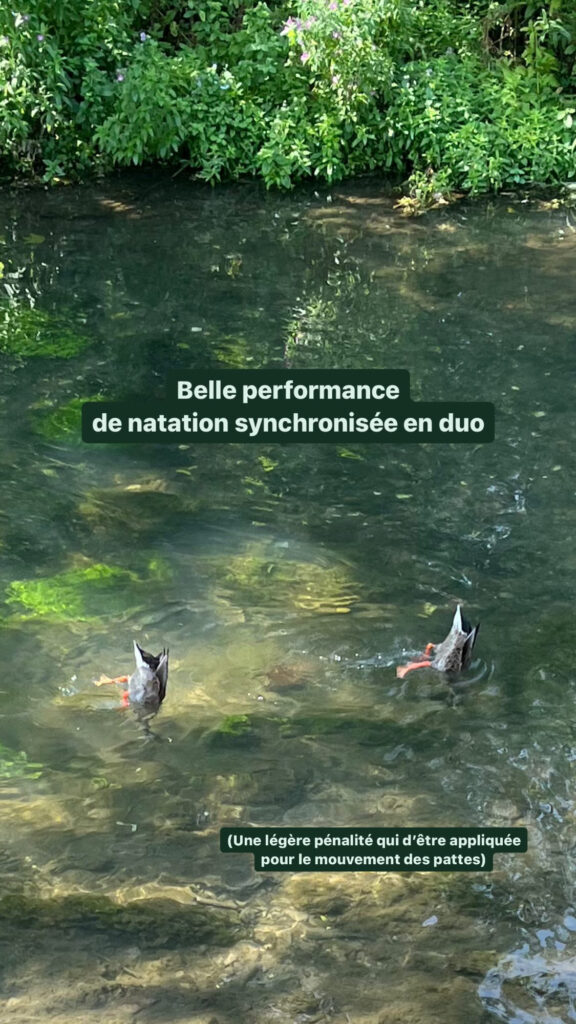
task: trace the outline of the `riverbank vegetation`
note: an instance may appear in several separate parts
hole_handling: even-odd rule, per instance
[[[576,7],[572,0],[504,0],[129,0],[31,0],[15,12],[6,6],[0,14],[0,171],[5,178],[77,179],[123,166],[162,164],[190,170],[209,183],[255,175],[269,186],[290,187],[302,180],[332,181],[371,171],[408,181],[415,195],[463,190],[473,194],[522,184],[566,182],[576,177]]]

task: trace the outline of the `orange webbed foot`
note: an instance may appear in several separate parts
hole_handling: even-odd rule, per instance
[[[434,649],[435,649],[436,645],[430,642],[426,644],[426,645],[423,657],[430,658],[431,654]]]
[[[430,659],[417,662],[412,662],[406,665],[396,667],[396,677],[402,679],[411,671],[419,668],[430,667]]]
[[[128,681],[129,677],[126,675],[111,678],[103,674],[99,679],[94,681],[94,685],[99,686],[105,685],[120,684],[124,684]]]

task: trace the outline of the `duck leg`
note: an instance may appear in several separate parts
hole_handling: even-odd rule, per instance
[[[128,682],[129,678],[127,675],[124,675],[113,678],[111,678],[105,675],[101,675],[101,676],[98,680],[94,681],[94,685],[99,686],[103,685],[116,684],[124,684]]]
[[[415,669],[426,667],[430,667],[431,663],[431,653],[434,649],[436,645],[432,643],[427,643],[425,650],[422,656],[423,661],[411,662],[406,665],[397,667],[396,672],[397,678],[403,679],[407,673]]]
[[[98,686],[115,684],[124,685],[128,682],[129,676],[125,675],[111,678],[103,674],[99,679],[94,681],[94,685]],[[121,708],[123,709],[129,707],[130,703],[129,695],[129,691],[125,689],[122,693],[121,700]]]
[[[413,670],[424,667],[430,667],[431,663],[431,659],[409,663],[403,666],[398,666],[396,669],[396,676],[401,679],[405,677],[407,673]]]

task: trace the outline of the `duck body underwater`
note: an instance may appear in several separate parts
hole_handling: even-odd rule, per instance
[[[420,668],[430,668],[450,676],[456,675],[469,667],[480,624],[473,627],[467,619],[463,616],[461,606],[457,605],[450,631],[443,642],[438,644],[428,643],[422,656],[421,660],[397,667],[396,674],[398,678],[404,678],[410,671]]]

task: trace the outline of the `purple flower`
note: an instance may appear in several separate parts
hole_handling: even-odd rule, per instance
[[[307,52],[303,52],[300,58],[302,63],[306,63],[309,59],[311,55]]]
[[[286,35],[295,30],[300,28],[302,23],[301,23],[300,19],[288,18],[284,25],[280,35]]]
[[[317,21],[317,18],[314,16],[309,18],[304,22],[303,26],[306,30],[307,29],[311,28],[313,24]]]
[[[141,42],[145,42],[149,37],[146,32],[142,31],[140,34],[140,38]]]
[[[116,75],[116,80],[119,82],[125,81],[124,80],[125,77],[123,73],[119,71]]]
[[[332,33],[332,37],[337,40],[341,38],[341,34],[339,32],[335,31]]]
[[[42,34],[37,34],[37,36],[36,37],[38,42],[43,42],[45,38],[46,37]]]
[[[338,8],[338,4],[333,0],[329,5],[329,9],[332,11],[336,11]]]

